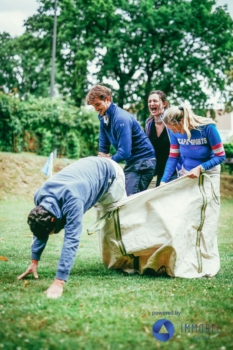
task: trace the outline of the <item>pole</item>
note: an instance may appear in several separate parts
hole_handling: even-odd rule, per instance
[[[54,91],[55,75],[55,65],[56,47],[56,41],[57,23],[57,0],[55,0],[54,18],[53,36],[52,49],[52,63],[51,76],[50,93],[50,98],[52,99],[54,95]]]

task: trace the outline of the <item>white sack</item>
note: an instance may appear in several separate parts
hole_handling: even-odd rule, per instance
[[[103,261],[108,268],[120,269],[129,273],[137,272],[143,274],[148,268],[156,272],[166,269],[167,274],[174,277],[195,278],[206,276],[214,276],[220,268],[220,262],[217,241],[217,229],[219,213],[219,195],[220,179],[219,175],[209,175],[203,174],[197,179],[192,179],[184,176],[163,186],[145,191],[131,196],[113,205],[106,206],[96,205],[98,219],[104,215],[106,215],[94,225],[94,231],[103,226],[99,231],[100,249]]]

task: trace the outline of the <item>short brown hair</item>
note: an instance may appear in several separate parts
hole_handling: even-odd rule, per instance
[[[33,234],[39,239],[43,240],[47,239],[49,234],[52,232],[55,227],[55,219],[54,215],[53,215],[44,208],[41,206],[37,206],[29,213],[27,222]],[[53,220],[51,219],[54,218]]]
[[[86,102],[88,105],[92,104],[93,101],[97,98],[101,99],[99,100],[104,100],[108,97],[112,98],[111,97],[111,90],[106,87],[102,85],[95,85],[88,93],[86,97]]]

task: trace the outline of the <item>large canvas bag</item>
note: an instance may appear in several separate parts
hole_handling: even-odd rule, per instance
[[[162,270],[172,277],[195,278],[206,276],[214,276],[220,268],[220,263],[217,240],[217,229],[219,213],[219,205],[220,179],[219,174],[203,174],[197,179],[192,179],[184,176],[163,186],[145,191],[131,196],[113,205],[104,206],[100,205],[96,206],[98,220],[89,231],[89,234],[98,230],[101,255],[104,263],[108,268],[119,269],[129,273],[138,273],[142,274],[149,269],[157,273]]]

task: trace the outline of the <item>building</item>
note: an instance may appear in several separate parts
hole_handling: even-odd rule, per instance
[[[217,124],[217,128],[221,137],[223,143],[228,143],[233,142],[233,112],[229,113],[225,112],[225,110],[223,109],[219,109],[215,110],[215,120]]]

